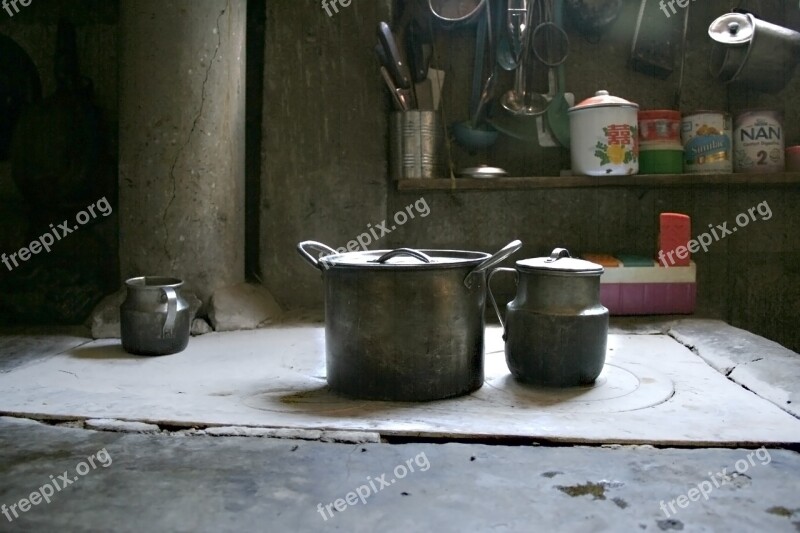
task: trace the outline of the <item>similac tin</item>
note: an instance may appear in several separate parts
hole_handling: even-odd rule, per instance
[[[680,135],[681,121],[681,112],[672,110],[640,110],[638,114],[639,131],[640,167],[640,174],[680,174],[683,170],[683,148]]]
[[[747,111],[737,115],[734,125],[734,156],[735,172],[740,173],[757,173],[782,172],[785,168],[785,143],[782,124],[782,114],[777,111],[762,111]]]
[[[688,173],[733,173],[731,118],[729,114],[711,111],[698,111],[684,116],[681,127],[681,134],[684,150],[684,170]]]

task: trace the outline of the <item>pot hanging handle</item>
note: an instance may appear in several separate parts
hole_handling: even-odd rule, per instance
[[[318,259],[311,254],[308,249],[315,250],[322,253],[317,257],[321,258],[330,255],[337,254],[336,250],[333,249],[324,244],[314,241],[305,241],[297,244],[297,250],[306,261],[314,267],[322,271],[326,270],[320,263]]]
[[[473,283],[473,275],[480,273],[498,264],[520,249],[522,245],[521,240],[514,240],[490,257],[485,260],[468,273],[464,280],[464,283],[467,288],[471,288]]]
[[[494,269],[488,274],[487,285],[489,296],[498,318],[501,326],[503,329],[503,341],[507,340],[507,330],[495,298],[491,289],[491,283],[492,279],[497,272],[510,272],[515,274],[515,284],[518,284],[519,280],[519,275],[516,269],[501,267],[499,267]]]
[[[174,337],[174,331],[177,315],[177,294],[174,288],[168,287],[162,287],[162,302],[166,300],[167,306],[167,312],[162,330],[162,339],[169,339]]]
[[[384,254],[376,260],[370,261],[373,262],[382,264],[394,257],[404,255],[413,257],[420,260],[424,263],[432,263],[434,259],[422,252],[417,250],[406,248],[400,248],[398,249],[392,250]]]
[[[562,258],[569,258],[571,257],[567,249],[563,248],[554,249],[549,258],[545,259],[545,263],[551,263],[556,261]]]

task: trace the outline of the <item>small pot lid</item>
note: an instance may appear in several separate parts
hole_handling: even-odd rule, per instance
[[[580,259],[572,258],[567,250],[562,248],[556,248],[549,257],[544,257],[521,260],[516,262],[516,266],[520,271],[527,272],[550,273],[562,275],[573,275],[580,276],[595,275],[600,276],[604,270],[602,266],[598,264]]]
[[[632,107],[638,109],[638,105],[622,98],[610,95],[608,91],[604,90],[598,90],[594,96],[584,100],[573,107],[569,108],[568,113],[590,108],[607,107]]]
[[[710,24],[708,31],[709,36],[715,41],[722,44],[746,44],[752,39],[755,31],[755,22],[752,15],[741,13],[729,13],[719,17]]]
[[[459,170],[456,174],[460,177],[471,178],[487,178],[504,177],[509,174],[504,169],[485,165],[479,165],[481,166],[467,168]]]
[[[479,252],[451,250],[418,250],[406,248],[400,248],[393,250],[384,250],[357,252],[349,252],[322,257],[319,261],[325,268],[338,267],[347,267],[373,269],[398,269],[402,270],[419,269],[423,270],[475,265],[488,258],[490,254]]]

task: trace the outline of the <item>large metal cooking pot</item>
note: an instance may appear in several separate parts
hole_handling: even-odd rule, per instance
[[[355,398],[394,401],[428,401],[466,394],[480,388],[483,382],[484,331],[485,325],[486,270],[503,260],[521,247],[520,241],[514,241],[493,256],[480,252],[443,250],[415,250],[404,248],[393,250],[339,253],[321,243],[307,240],[297,245],[298,251],[305,260],[322,272],[325,289],[326,345],[327,380],[332,391]]]

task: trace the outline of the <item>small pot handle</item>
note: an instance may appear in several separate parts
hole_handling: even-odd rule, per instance
[[[568,250],[564,248],[555,248],[548,259],[546,259],[545,262],[548,263],[554,262],[562,258],[567,258],[571,257]]]
[[[394,257],[404,255],[410,256],[420,260],[424,263],[430,263],[434,260],[429,256],[420,251],[407,248],[400,248],[398,249],[392,250],[384,254],[378,259],[371,261],[373,262],[382,264]]]
[[[492,270],[488,275],[487,286],[490,299],[500,322],[500,324],[504,331],[503,340],[507,340],[507,330],[495,298],[491,289],[491,283],[492,279],[497,272],[511,272],[515,274],[515,284],[518,284],[519,276],[516,269],[501,267],[499,267]]]
[[[468,273],[464,280],[466,287],[471,288],[473,275],[484,271],[492,267],[501,262],[520,249],[522,245],[521,240],[514,240],[499,251],[485,260]]]
[[[167,303],[167,312],[162,330],[162,339],[169,339],[174,337],[174,331],[177,315],[177,294],[174,288],[168,287],[162,287],[163,295],[163,299],[165,299]]]
[[[327,252],[323,255],[320,255],[319,258],[338,253],[333,249],[324,244],[314,241],[305,241],[297,244],[297,250],[304,259],[310,264],[321,271],[324,271],[324,267],[320,263],[307,249],[310,249],[322,252]]]

